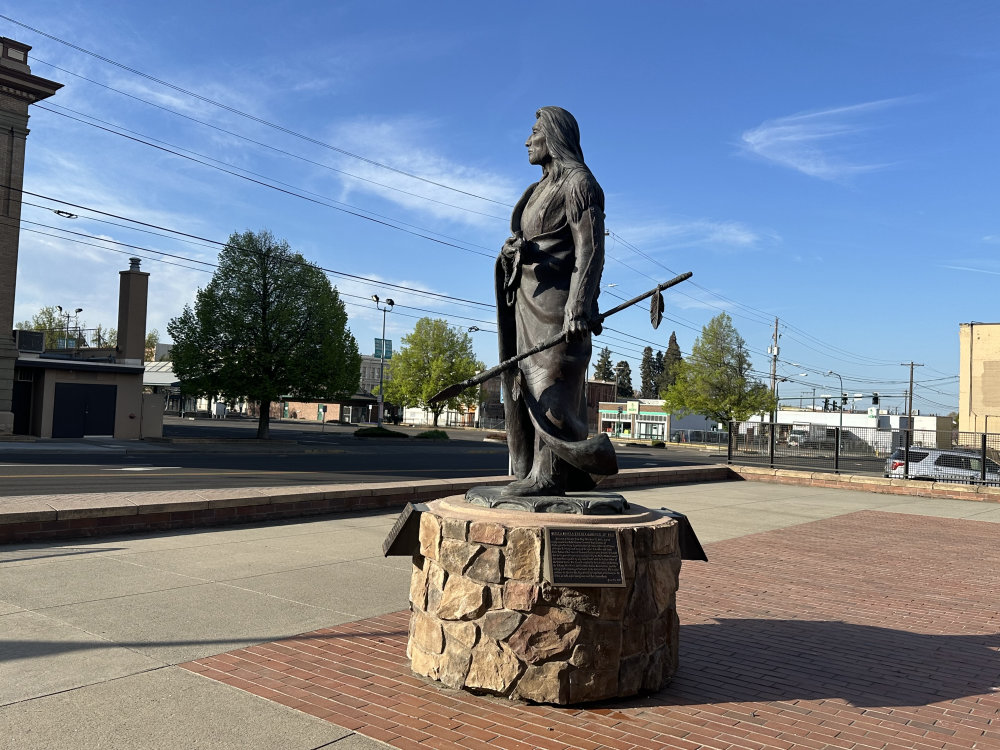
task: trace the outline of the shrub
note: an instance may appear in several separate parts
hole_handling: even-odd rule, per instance
[[[666,446],[665,445],[664,441],[656,440],[654,440],[651,444],[652,447],[657,448],[663,448]]]
[[[416,434],[415,438],[419,439],[438,440],[446,440],[450,438],[445,431],[438,429],[433,429]]]

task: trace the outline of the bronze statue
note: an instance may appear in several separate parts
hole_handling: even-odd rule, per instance
[[[577,123],[570,113],[560,107],[541,107],[527,144],[529,162],[542,167],[542,179],[528,187],[511,215],[512,236],[505,242],[495,267],[500,355],[501,362],[561,333],[563,338],[557,345],[531,355],[502,374],[508,447],[516,480],[501,491],[505,496],[546,496],[593,488],[601,477],[618,472],[614,448],[605,434],[589,439],[585,400],[586,374],[591,355],[591,335],[601,333],[598,297],[604,261],[604,195],[600,186],[584,162]]]

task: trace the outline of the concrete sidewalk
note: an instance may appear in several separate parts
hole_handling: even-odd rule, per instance
[[[114,748],[247,748],[359,750],[386,746],[346,729],[177,666],[239,648],[407,609],[410,562],[405,558],[382,558],[381,543],[397,514],[389,511],[210,530],[56,543],[0,546],[0,748],[6,750]],[[630,502],[652,508],[668,507],[687,514],[712,560],[712,543],[866,510],[1000,523],[1000,505],[884,495],[833,489],[735,481],[622,491]],[[684,631],[681,627],[681,671],[684,667]]]

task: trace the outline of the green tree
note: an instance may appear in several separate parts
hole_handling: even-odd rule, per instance
[[[105,329],[102,325],[98,324],[94,331],[92,344],[100,348],[108,347],[113,348],[117,346],[117,330],[114,328]]]
[[[675,371],[678,365],[683,361],[681,353],[676,337],[676,332],[672,332],[669,340],[667,349],[663,359],[660,375],[658,391],[661,393],[674,384],[676,377]]]
[[[654,380],[656,386],[655,390],[658,398],[661,390],[661,384],[664,368],[664,354],[662,350],[658,350],[655,355],[653,364]]]
[[[615,368],[615,372],[617,376],[617,396],[628,398],[634,396],[634,391],[632,383],[632,376],[629,362],[622,360],[617,363]]]
[[[599,381],[610,382],[614,382],[614,373],[611,360],[612,355],[610,348],[606,347],[600,351],[594,370],[593,378]]]
[[[656,398],[658,393],[656,375],[656,367],[652,347],[648,346],[644,348],[640,365],[640,397],[649,399]]]
[[[356,341],[347,327],[347,313],[338,293],[324,273],[267,231],[234,233],[219,256],[219,265],[209,284],[197,292],[194,308],[187,304],[181,314],[168,323],[167,332],[174,342],[171,360],[185,393],[236,400],[244,398],[260,403],[257,437],[265,440],[269,435],[270,405],[285,395],[302,399],[336,399],[354,393],[360,380],[360,358]]]
[[[16,324],[15,329],[19,330],[40,331],[45,333],[44,342],[45,349],[50,350],[60,348],[60,340],[64,338],[66,333],[66,319],[55,306],[44,306],[28,321],[23,321]]]
[[[151,362],[155,360],[155,351],[159,341],[159,334],[158,329],[154,328],[146,333],[144,348],[144,358],[146,362]]]
[[[774,398],[765,384],[751,377],[751,363],[745,341],[734,328],[731,317],[722,312],[703,327],[701,335],[694,342],[690,356],[671,368],[676,381],[664,392],[665,410],[680,415],[692,413],[706,416],[716,421],[725,422],[744,420],[753,414],[771,411],[774,406]]]
[[[478,388],[467,389],[454,398],[432,404],[428,400],[446,387],[471,377],[484,368],[473,353],[471,336],[467,333],[455,330],[443,320],[424,317],[418,320],[412,332],[401,340],[402,345],[389,362],[391,378],[385,385],[385,400],[403,406],[427,408],[433,415],[433,425],[437,426],[440,415],[446,407],[452,409],[477,404]]]

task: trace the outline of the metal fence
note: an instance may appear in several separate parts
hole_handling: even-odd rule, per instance
[[[728,438],[728,434],[723,431],[696,429],[676,429],[671,431],[670,436],[670,442],[675,443],[692,443],[716,445],[722,446],[726,445]]]
[[[801,430],[801,425],[748,422],[733,422],[728,435],[728,463],[817,471],[870,474],[901,478],[1000,486],[1000,434],[963,432],[947,430],[880,429],[873,427],[836,427],[814,426]]]

